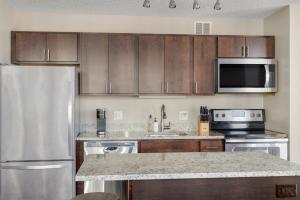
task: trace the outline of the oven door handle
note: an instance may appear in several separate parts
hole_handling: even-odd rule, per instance
[[[270,68],[268,67],[270,67],[267,63],[265,66],[264,64],[266,74],[265,77],[265,88],[269,88],[270,84]]]

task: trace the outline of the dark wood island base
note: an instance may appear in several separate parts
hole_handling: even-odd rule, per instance
[[[129,181],[129,186],[128,199],[133,200],[270,200],[279,199],[298,200],[300,199],[300,195],[297,194],[297,185],[300,185],[300,176],[290,177],[260,177],[238,178],[216,178],[194,179],[172,180],[156,180],[134,181]]]

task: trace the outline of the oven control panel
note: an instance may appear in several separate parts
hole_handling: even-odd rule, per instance
[[[218,122],[242,122],[264,122],[265,117],[264,114],[264,110],[262,109],[255,109],[243,110],[221,109],[211,110],[212,119],[213,121]]]

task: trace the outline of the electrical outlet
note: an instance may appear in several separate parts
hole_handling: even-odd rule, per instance
[[[188,111],[180,111],[179,114],[179,120],[182,121],[187,121],[188,119]]]
[[[121,111],[114,111],[114,120],[123,120],[123,112]]]

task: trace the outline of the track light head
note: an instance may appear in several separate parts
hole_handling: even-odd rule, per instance
[[[200,2],[199,4],[198,0],[194,0],[193,7],[193,9],[200,9]]]
[[[214,6],[214,10],[217,10],[218,11],[222,9],[221,5],[220,0],[217,0]]]
[[[174,9],[172,8],[176,8],[176,4],[175,0],[170,0],[169,7],[169,8]]]
[[[144,0],[143,7],[146,8],[150,8],[151,7],[150,2],[150,0]]]

